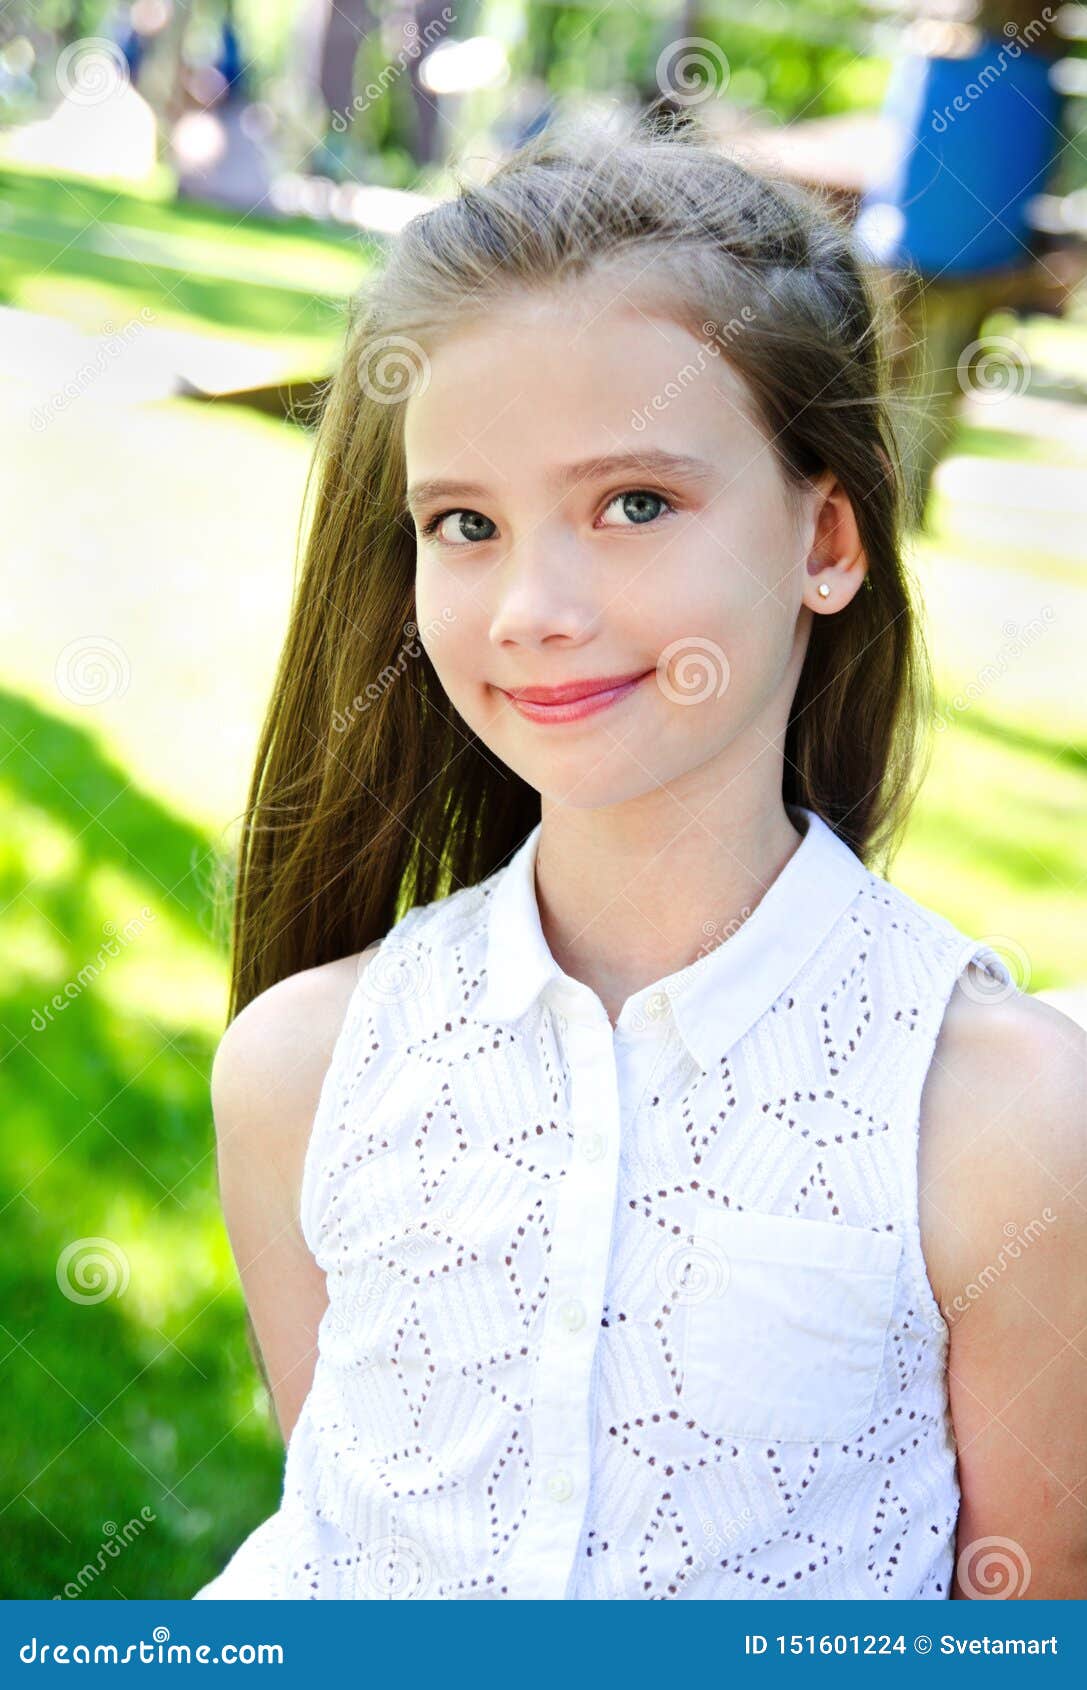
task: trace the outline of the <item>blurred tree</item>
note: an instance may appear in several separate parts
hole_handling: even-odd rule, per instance
[[[354,71],[361,44],[379,28],[379,16],[366,0],[322,0],[322,36],[318,74],[320,91],[330,114],[349,112],[354,95]]]

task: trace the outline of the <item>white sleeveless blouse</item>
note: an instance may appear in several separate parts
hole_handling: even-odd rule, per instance
[[[534,878],[538,825],[505,866],[481,883],[409,911],[391,930],[355,987],[321,1092],[303,1174],[301,1228],[329,1286],[313,1383],[288,1444],[282,1501],[197,1598],[945,1599],[950,1595],[959,1495],[946,1383],[947,1331],[926,1272],[919,1231],[917,1159],[920,1098],[946,1005],[958,975],[975,959],[994,994],[1017,991],[1001,957],[878,876],[811,810],[792,811],[803,841],[744,923],[686,967],[629,997],[614,1028],[595,992],[560,971],[542,935]]]

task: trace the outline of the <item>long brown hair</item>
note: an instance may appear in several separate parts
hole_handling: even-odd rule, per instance
[[[669,313],[703,339],[709,332],[746,382],[791,496],[823,470],[834,471],[852,501],[869,566],[865,585],[839,614],[816,616],[787,729],[782,800],[814,809],[867,862],[895,845],[916,785],[931,682],[901,555],[903,473],[887,403],[884,304],[842,221],[813,197],[724,153],[700,135],[689,114],[669,131],[651,115],[602,131],[595,122],[563,121],[529,140],[482,182],[459,182],[457,194],[410,220],[350,308],[345,353],[324,401],[307,488],[308,538],[274,690],[262,731],[233,874],[233,952],[229,1019],[264,989],[297,970],[356,952],[383,935],[403,911],[486,877],[504,862],[541,817],[538,792],[493,757],[451,707],[418,636],[414,618],[415,533],[406,512],[401,405],[425,366],[424,346],[518,292],[554,288],[578,276],[604,276],[642,298],[655,291]]]

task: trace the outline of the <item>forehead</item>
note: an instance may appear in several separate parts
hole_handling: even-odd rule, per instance
[[[471,319],[427,348],[426,378],[405,402],[403,442],[409,480],[466,472],[482,479],[489,461],[496,469],[534,471],[541,463],[649,446],[710,457],[715,448],[754,454],[767,444],[755,419],[748,386],[708,333],[701,337],[670,316],[594,288],[548,296],[525,295]]]

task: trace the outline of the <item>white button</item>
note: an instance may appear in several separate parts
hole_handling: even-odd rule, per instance
[[[583,1305],[578,1299],[571,1299],[563,1305],[560,1311],[560,1318],[562,1323],[569,1332],[574,1332],[580,1329],[585,1323],[585,1310]]]
[[[585,1158],[590,1161],[597,1161],[606,1151],[606,1141],[603,1135],[597,1131],[591,1131],[581,1135],[581,1145]]]
[[[571,1477],[565,1469],[555,1469],[546,1476],[546,1487],[552,1498],[558,1501],[565,1501],[571,1496],[573,1489]]]

